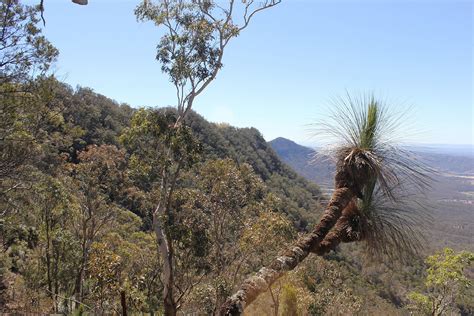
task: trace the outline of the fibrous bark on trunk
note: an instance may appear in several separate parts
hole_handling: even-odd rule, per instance
[[[363,237],[362,233],[360,232],[358,220],[360,220],[359,211],[354,200],[352,200],[343,211],[341,216],[335,225],[333,229],[329,232],[321,243],[316,248],[312,249],[312,252],[320,256],[328,253],[333,250],[341,243],[347,243],[351,242],[360,241]]]

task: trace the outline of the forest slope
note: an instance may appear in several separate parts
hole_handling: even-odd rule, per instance
[[[83,298],[91,307],[104,302],[117,306],[117,295],[95,297],[97,289],[106,290],[100,278],[102,269],[110,265],[109,260],[127,260],[120,263],[121,277],[107,277],[113,294],[124,277],[131,282],[130,294],[141,300],[137,310],[160,309],[156,299],[160,294],[159,269],[154,256],[143,257],[142,252],[149,254],[153,247],[150,223],[148,199],[153,199],[153,194],[147,196],[129,184],[131,172],[127,167],[128,156],[119,138],[130,124],[136,110],[125,104],[120,104],[87,88],[74,89],[52,78],[38,80],[36,89],[47,92],[44,103],[25,104],[22,110],[27,114],[24,125],[32,135],[36,152],[21,151],[26,158],[19,168],[27,188],[35,190],[26,196],[23,191],[11,190],[2,197],[2,208],[7,216],[0,221],[0,235],[4,255],[0,261],[0,312],[42,312],[71,308],[59,302],[77,292],[75,285],[81,277],[100,287],[95,288],[85,283]],[[250,165],[265,187],[278,201],[275,211],[282,213],[293,224],[295,233],[303,232],[319,218],[325,199],[318,186],[300,176],[284,163],[255,128],[236,128],[228,125],[210,123],[196,113],[191,113],[187,122],[199,141],[202,151],[198,164],[211,166],[216,159],[232,160],[238,165]],[[305,303],[300,302],[302,308],[323,312],[342,305],[352,310],[390,310],[396,312],[400,298],[394,299],[385,284],[374,284],[360,271],[361,263],[338,253],[321,258],[312,258],[282,284],[304,292]],[[88,228],[88,217],[80,217],[82,210],[87,211],[91,206],[98,205],[94,220],[101,222],[91,239],[81,249],[81,230],[78,225]],[[272,303],[264,296],[254,307],[256,314],[267,313]],[[81,253],[90,255],[87,271],[78,270],[78,262],[87,263],[80,257]],[[192,194],[195,183],[189,182],[183,189]],[[270,258],[256,256],[257,267]],[[199,178],[199,168],[190,172],[192,179]],[[189,264],[202,265],[198,254]],[[190,248],[193,252],[201,250],[196,244]],[[144,277],[151,282],[143,284],[140,278]],[[190,296],[187,308],[194,307]],[[205,278],[203,282],[213,282],[211,272],[209,281]],[[58,191],[50,190],[51,186],[56,186]],[[258,239],[257,243],[272,241]],[[157,111],[173,111],[168,108]],[[28,304],[33,298],[36,304]],[[88,199],[96,201],[89,205]]]

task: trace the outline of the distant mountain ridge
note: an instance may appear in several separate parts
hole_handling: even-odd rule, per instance
[[[325,188],[332,187],[334,166],[330,159],[326,159],[322,157],[316,157],[316,150],[300,145],[293,141],[282,137],[279,137],[269,142],[270,145],[280,158],[302,176],[313,182],[317,183],[320,187]]]
[[[325,159],[320,157],[315,158],[317,153],[314,149],[298,144],[291,140],[281,137],[279,137],[269,142],[273,149],[285,163],[289,165],[302,176],[320,185],[325,186],[332,184],[332,178],[334,169],[334,165],[330,159]],[[462,155],[457,152],[452,153],[448,153],[443,148],[437,149],[437,147],[428,147],[424,148],[411,146],[406,148],[414,152],[419,159],[439,172],[461,175],[474,175],[474,156],[467,155]]]

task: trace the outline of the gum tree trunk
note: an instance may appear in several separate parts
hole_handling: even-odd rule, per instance
[[[176,304],[174,300],[173,289],[174,285],[173,270],[173,259],[172,246],[165,233],[159,220],[159,216],[163,211],[161,202],[153,214],[153,223],[155,234],[157,239],[158,247],[158,251],[163,264],[162,278],[164,289],[163,294],[163,298],[164,314],[167,316],[175,316],[177,311]]]

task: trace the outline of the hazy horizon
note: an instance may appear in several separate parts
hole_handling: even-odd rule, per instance
[[[406,143],[401,146],[406,147],[416,151],[425,152],[431,152],[439,154],[448,154],[455,155],[470,156],[474,157],[474,144],[440,144],[432,143],[434,144],[422,143]],[[294,142],[298,145],[306,147],[314,150],[319,148],[323,146],[314,142],[301,142],[282,136],[271,139],[266,139],[268,143],[281,138]]]

